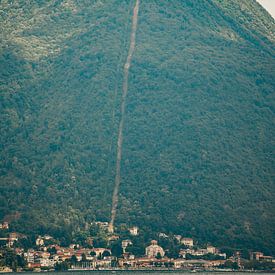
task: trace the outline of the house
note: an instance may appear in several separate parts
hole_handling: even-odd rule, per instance
[[[34,263],[35,254],[33,250],[28,250],[25,254],[24,252],[24,257],[27,263]]]
[[[132,236],[137,236],[139,233],[139,228],[136,226],[132,226],[134,227],[129,228],[129,231]]]
[[[2,222],[4,223],[0,223],[0,229],[6,230],[4,229],[9,229],[9,223],[7,222]]]
[[[55,263],[55,260],[54,259],[44,258],[39,258],[39,262],[42,268],[43,267],[54,267]]]
[[[115,241],[117,241],[120,237],[117,235],[112,235],[110,236],[109,236],[107,240],[108,240],[109,243]]]
[[[168,235],[164,233],[160,232],[162,233],[159,233],[159,238],[168,238]]]
[[[14,271],[10,268],[6,266],[0,266],[0,273],[10,273]]]
[[[146,256],[150,258],[156,257],[156,256],[160,255],[162,258],[165,254],[165,253],[163,249],[163,248],[158,245],[156,240],[152,240],[150,246],[146,247]]]
[[[179,253],[179,256],[185,259],[187,254],[193,255],[195,252],[195,250],[193,249],[188,249],[190,248],[186,249],[181,249]]]
[[[260,261],[264,261],[273,262],[273,257],[271,256],[265,256],[264,253],[260,252],[251,252],[250,255],[250,259],[253,260]]]
[[[218,251],[214,246],[208,245],[207,248],[206,247],[208,253],[212,254],[216,254]]]
[[[44,235],[43,239],[45,240],[49,240],[54,238],[53,237],[49,235]]]
[[[123,253],[127,252],[126,251],[126,249],[128,245],[132,245],[133,244],[131,240],[127,239],[128,240],[124,240],[122,241],[122,245]]]
[[[128,252],[124,253],[123,254],[123,258],[126,260],[134,260],[135,259],[135,255],[132,254]]]
[[[107,222],[101,222],[100,221],[92,223],[92,226],[94,224],[98,226],[100,228],[106,230],[109,228],[109,223]]]
[[[174,267],[175,269],[179,269],[182,268],[183,264],[184,264],[185,260],[181,259],[176,259],[172,262],[174,263]]]
[[[264,254],[261,252],[251,252],[250,255],[250,260],[255,260],[259,261],[262,256],[263,258]]]
[[[193,247],[194,245],[193,239],[191,238],[182,238],[181,240],[181,244],[182,244],[189,247]]]
[[[111,266],[112,261],[112,257],[105,257],[104,259],[98,260],[96,262],[96,268],[110,268]]]
[[[70,244],[69,247],[71,249],[78,249],[80,247],[79,244]]]
[[[9,247],[13,246],[14,242],[17,241],[18,241],[18,234],[15,232],[11,233],[9,235],[8,241],[8,245]]]
[[[41,264],[39,263],[28,263],[28,268],[34,269],[38,269],[41,268]]]
[[[182,236],[180,235],[174,235],[174,237],[178,242],[179,244],[181,242]]]
[[[36,240],[36,246],[43,246],[44,245],[44,241],[42,237],[40,235]]]

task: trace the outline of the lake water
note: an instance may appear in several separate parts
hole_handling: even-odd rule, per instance
[[[183,274],[190,275],[195,273],[184,271],[96,271],[90,270],[92,271],[79,271],[59,272],[55,272],[55,274],[62,275],[115,275],[145,275],[152,274],[156,275],[159,274],[164,275],[179,274]],[[197,274],[202,275],[211,275],[211,273],[214,275],[229,275],[233,273],[235,274],[233,275],[246,275],[250,274],[257,275],[268,275],[272,274],[274,275],[275,273],[261,272],[196,272]],[[41,273],[29,272],[25,272],[22,274],[27,275],[32,275],[36,274],[37,275],[41,275]],[[53,274],[53,272],[42,272],[42,274]]]

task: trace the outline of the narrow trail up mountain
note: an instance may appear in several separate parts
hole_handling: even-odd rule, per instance
[[[119,126],[117,146],[116,170],[115,184],[113,193],[112,202],[111,218],[109,226],[109,232],[114,232],[114,223],[116,215],[118,202],[118,195],[121,178],[121,160],[122,154],[123,136],[123,132],[125,116],[126,99],[128,91],[128,82],[129,70],[131,65],[131,61],[134,53],[136,41],[136,33],[138,20],[139,4],[140,0],[136,0],[136,2],[133,13],[132,26],[130,41],[130,45],[126,62],[124,66],[123,90],[122,96],[121,107],[121,113]]]

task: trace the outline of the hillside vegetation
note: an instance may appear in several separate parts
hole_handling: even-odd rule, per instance
[[[262,250],[266,253],[275,253],[274,179],[274,138],[275,134],[274,119],[274,21],[255,0],[172,0],[141,1],[136,46],[129,75],[129,87],[126,110],[119,203],[116,224],[137,225],[149,234],[164,232],[192,236],[200,241],[222,246]],[[128,50],[134,0],[64,0],[38,1],[6,0],[0,2],[0,81],[0,105],[1,109],[0,132],[1,159],[0,164],[0,220],[9,220],[13,230],[32,235],[46,233],[68,241],[90,221],[110,219],[112,194],[114,185],[116,148],[124,65]]]

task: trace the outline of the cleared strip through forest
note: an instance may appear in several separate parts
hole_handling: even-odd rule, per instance
[[[109,232],[114,232],[114,223],[116,216],[117,209],[118,203],[118,196],[121,179],[121,159],[122,155],[123,135],[124,122],[125,118],[126,99],[128,91],[128,84],[129,70],[131,65],[132,57],[134,53],[136,41],[136,33],[138,20],[139,4],[140,0],[136,0],[136,1],[133,13],[132,24],[131,34],[130,41],[130,45],[126,62],[124,66],[123,89],[122,94],[120,118],[118,135],[117,146],[116,170],[115,183],[112,200],[111,220],[109,226]]]

